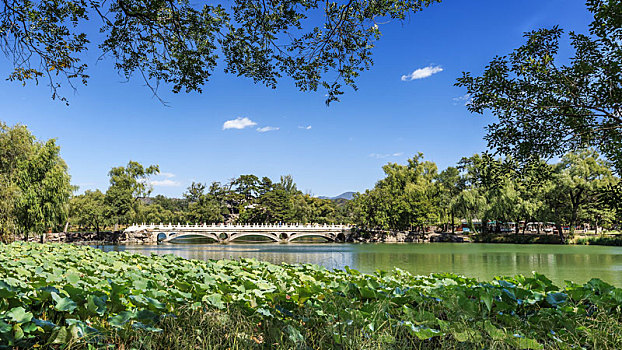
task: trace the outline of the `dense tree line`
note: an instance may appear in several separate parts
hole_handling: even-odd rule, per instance
[[[522,163],[510,158],[495,158],[487,153],[462,158],[456,167],[449,167],[439,173],[435,163],[423,160],[422,154],[415,155],[406,165],[390,163],[383,167],[386,176],[371,189],[356,195],[351,207],[354,222],[367,228],[390,230],[422,230],[431,226],[439,226],[445,231],[453,230],[460,220],[465,220],[474,232],[501,232],[501,225],[510,222],[553,222],[561,234],[563,225],[569,226],[571,234],[577,224],[588,223],[594,227],[611,227],[620,222],[622,214],[617,208],[619,194],[616,190],[620,180],[613,172],[610,164],[601,158],[597,152],[590,148],[565,154],[556,164],[542,161]],[[483,225],[477,230],[473,222],[477,218]],[[519,225],[515,225],[514,228],[518,234]]]
[[[291,176],[282,176],[277,183],[266,177],[260,178],[254,175],[242,175],[225,183],[213,182],[209,185],[193,182],[187,189],[181,198],[170,198],[160,195],[149,197],[151,190],[146,179],[149,175],[157,173],[157,166],[143,168],[139,163],[131,162],[125,167],[113,168],[110,173],[110,186],[106,193],[97,190],[74,196],[70,202],[72,223],[77,229],[98,231],[121,224],[136,223],[275,223],[283,222],[318,223],[338,223],[346,219],[344,206],[330,200],[313,197],[298,190]]]
[[[64,230],[69,223],[73,229],[98,231],[119,229],[132,222],[183,223],[277,223],[281,222],[320,223],[350,223],[366,229],[423,231],[434,227],[445,232],[452,231],[464,220],[473,232],[500,232],[502,224],[509,222],[553,222],[560,233],[562,225],[570,227],[571,232],[577,224],[588,223],[594,227],[614,227],[622,221],[620,178],[614,173],[612,165],[591,148],[568,152],[555,163],[540,160],[527,162],[516,160],[512,157],[498,158],[486,153],[463,158],[456,165],[440,171],[435,163],[424,159],[422,154],[417,154],[405,164],[388,163],[383,168],[385,175],[373,188],[356,194],[352,201],[336,201],[314,197],[299,191],[291,175],[281,176],[278,181],[254,175],[242,175],[225,183],[191,183],[181,198],[168,198],[162,195],[152,196],[149,177],[159,172],[158,165],[144,166],[131,160],[127,165],[112,168],[109,173],[109,186],[106,191],[88,190],[81,194],[71,196],[78,189],[71,185],[67,167],[54,140],[38,141],[22,124],[11,127],[0,124],[0,233],[4,240],[12,234],[27,234]],[[473,224],[475,220],[482,223],[480,228]]]

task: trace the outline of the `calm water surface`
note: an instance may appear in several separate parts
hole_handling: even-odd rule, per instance
[[[216,244],[200,244],[171,243],[156,245],[138,245],[96,246],[105,251],[125,251],[146,254],[172,254],[191,259],[236,259],[241,257],[258,259],[274,263],[310,263],[319,264],[332,269],[341,269],[347,266],[369,274],[377,269],[388,270],[397,267],[415,274],[427,274],[435,272],[451,272],[486,280],[498,275],[531,274],[532,270],[544,274],[561,286],[566,279],[582,284],[595,276],[617,286],[622,286],[622,247],[543,245],[433,243],[425,244],[392,244],[380,243],[376,244],[302,243],[278,244],[271,243],[235,244],[222,245]]]

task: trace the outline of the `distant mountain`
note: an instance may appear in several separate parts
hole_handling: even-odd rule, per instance
[[[350,192],[345,192],[339,195],[334,197],[320,196],[317,198],[324,199],[337,200],[339,199],[352,200],[354,195],[357,192],[353,192],[349,191]]]

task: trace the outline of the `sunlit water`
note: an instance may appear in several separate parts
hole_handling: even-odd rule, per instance
[[[308,263],[319,264],[332,269],[341,269],[347,266],[369,274],[377,269],[390,270],[395,267],[417,274],[428,274],[436,272],[451,272],[485,280],[500,275],[531,274],[532,270],[544,274],[561,286],[566,279],[582,284],[595,276],[617,286],[622,286],[622,247],[546,245],[481,244],[440,243],[420,244],[391,244],[295,243],[286,244],[266,243],[230,244],[226,245],[207,244],[170,243],[157,245],[138,245],[96,246],[105,251],[125,251],[146,254],[172,254],[191,259],[222,259],[253,258],[274,263]]]

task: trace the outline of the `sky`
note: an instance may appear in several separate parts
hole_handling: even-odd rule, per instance
[[[280,175],[291,174],[301,190],[314,195],[334,196],[347,191],[363,191],[383,177],[381,166],[389,162],[403,163],[419,152],[442,169],[456,164],[461,158],[486,150],[485,127],[494,118],[470,114],[464,105],[468,98],[463,89],[453,85],[464,70],[479,75],[494,55],[506,55],[524,42],[522,35],[526,31],[555,25],[586,34],[591,18],[582,0],[463,1],[447,0],[412,15],[406,22],[393,22],[379,26],[384,36],[375,44],[373,69],[362,73],[357,82],[358,91],[347,88],[340,102],[325,106],[325,91],[299,92],[290,80],[283,78],[276,90],[255,84],[249,79],[223,73],[220,65],[201,93],[171,93],[162,85],[158,95],[168,103],[163,105],[137,76],[129,81],[115,72],[110,61],[97,61],[98,53],[95,49],[86,56],[91,78],[87,85],[67,93],[70,105],[51,99],[49,88],[42,83],[38,86],[0,80],[0,119],[9,125],[26,124],[38,139],[56,138],[75,185],[83,190],[108,187],[108,170],[132,160],[147,165],[158,164],[162,173],[151,179],[155,194],[179,197],[192,182],[227,181],[242,174],[253,174],[278,180]],[[8,60],[0,55],[0,76],[7,77],[11,68]],[[560,54],[569,56],[566,44]]]

